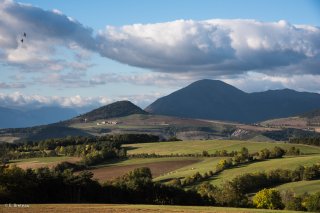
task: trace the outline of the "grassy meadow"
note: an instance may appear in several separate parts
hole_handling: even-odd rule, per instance
[[[301,181],[284,184],[277,187],[276,188],[280,191],[291,190],[298,195],[301,195],[306,192],[311,193],[315,193],[320,191],[320,180],[313,180],[309,181]]]
[[[243,147],[247,147],[250,153],[257,152],[265,148],[271,149],[278,146],[284,149],[288,149],[293,146],[300,149],[301,152],[305,154],[320,154],[320,147],[316,147],[307,145],[297,144],[292,144],[281,142],[255,142],[251,141],[229,140],[196,140],[192,141],[185,141],[163,142],[147,143],[143,143],[124,145],[124,147],[128,147],[128,154],[132,154],[147,153],[151,154],[153,153],[161,155],[180,154],[201,154],[205,150],[212,154],[220,150],[225,150],[229,152],[234,151],[239,151]]]

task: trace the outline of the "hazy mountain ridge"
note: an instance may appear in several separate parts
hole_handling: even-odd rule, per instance
[[[76,111],[70,108],[54,107],[43,107],[38,109],[22,110],[0,107],[0,128],[15,128],[28,127],[32,126],[48,124],[58,122],[64,120],[69,119],[77,115]]]
[[[183,117],[207,119],[236,121],[238,122],[251,123],[275,118],[286,117],[295,115],[318,108],[320,108],[320,94],[304,92],[298,92],[290,89],[274,90],[269,90],[264,92],[246,93],[236,88],[221,81],[215,80],[200,80],[167,96],[160,98],[146,108],[145,110],[151,113],[158,114]]]

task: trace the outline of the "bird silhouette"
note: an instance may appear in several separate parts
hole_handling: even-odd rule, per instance
[[[24,32],[23,36],[26,37],[27,36],[25,32]]]
[[[21,43],[25,42],[23,41],[25,40],[21,39]]]

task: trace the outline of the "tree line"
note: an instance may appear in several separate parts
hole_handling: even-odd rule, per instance
[[[302,144],[312,145],[316,146],[320,146],[320,137],[301,137],[299,138],[291,138],[289,141],[289,143]]]
[[[0,143],[0,157],[2,162],[5,163],[9,160],[39,157],[51,157],[61,155],[82,157],[85,164],[90,165],[98,163],[106,159],[117,157],[122,157],[126,156],[126,150],[120,146],[123,144],[138,143],[143,143],[159,141],[159,137],[154,135],[144,134],[117,134],[113,135],[109,135],[96,137],[76,136],[70,136],[63,138],[51,139],[35,142],[30,141],[26,143]]]
[[[302,196],[295,196],[294,193],[286,192],[281,196],[276,190],[266,188],[279,184],[292,181],[315,179],[320,177],[320,165],[314,165],[309,167],[299,167],[293,171],[280,169],[267,172],[243,174],[230,181],[225,182],[219,187],[210,184],[206,182],[193,189],[185,190],[178,186],[153,182],[150,169],[145,167],[136,169],[114,180],[106,182],[102,184],[92,179],[93,175],[91,172],[84,171],[76,175],[67,169],[62,171],[58,167],[51,169],[45,168],[41,168],[34,170],[30,169],[24,170],[15,166],[3,167],[0,168],[0,203],[113,203],[179,205],[206,205],[240,207],[248,207],[278,209],[283,209],[316,211],[320,211],[320,192],[312,195],[306,194]],[[248,199],[247,194],[253,191],[258,191],[252,200]]]

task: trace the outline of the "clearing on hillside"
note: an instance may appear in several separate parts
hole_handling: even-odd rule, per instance
[[[42,167],[47,167],[51,168],[55,166],[60,163],[65,161],[73,163],[80,161],[81,158],[77,157],[68,157],[64,156],[62,157],[51,157],[33,158],[23,159],[10,161],[10,164],[14,164],[19,167],[23,169],[32,168],[32,169],[36,169]]]

